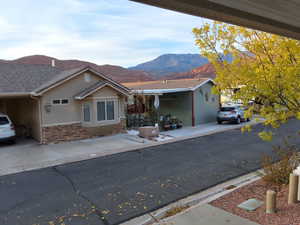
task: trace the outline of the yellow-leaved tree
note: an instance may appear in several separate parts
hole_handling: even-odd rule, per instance
[[[223,93],[230,93],[233,100],[240,101],[247,106],[251,102],[255,102],[256,107],[251,104],[246,113],[247,118],[252,116],[255,109],[261,116],[265,118],[265,125],[270,125],[277,128],[291,117],[296,117],[300,119],[300,41],[276,35],[233,25],[217,22],[205,24],[199,28],[193,28],[196,44],[200,49],[200,54],[207,57],[214,67],[217,75],[216,81],[217,85],[216,92]],[[272,138],[272,132],[260,132],[261,139],[269,140]],[[225,59],[232,58],[229,60]]]

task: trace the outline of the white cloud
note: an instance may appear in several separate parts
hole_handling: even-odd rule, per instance
[[[21,5],[19,0],[12,0],[1,5],[5,9],[0,18],[0,58],[11,59],[33,54],[43,54],[64,59],[73,58],[90,61],[100,64],[112,64],[126,66],[134,65],[153,58],[165,53],[179,53],[198,52],[193,42],[192,28],[202,23],[203,19],[165,10],[130,2],[126,0],[46,0],[42,1],[30,0],[24,0]]]

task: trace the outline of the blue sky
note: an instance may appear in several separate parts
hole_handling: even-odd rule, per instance
[[[27,55],[42,54],[64,59],[77,59],[89,61],[99,64],[112,64],[126,67],[150,60],[162,54],[169,53],[199,53],[198,49],[194,44],[194,39],[192,33],[192,28],[200,25],[208,20],[137,3],[126,0],[45,0],[41,1],[33,0],[12,0],[1,2],[0,27],[0,59],[13,59]]]

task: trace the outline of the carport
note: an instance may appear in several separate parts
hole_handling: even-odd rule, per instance
[[[11,63],[0,62],[0,112],[7,114],[14,124],[16,131],[18,137],[30,137],[40,142],[42,138],[41,125],[41,121],[40,98],[34,97],[33,92],[35,89],[61,72],[58,68],[45,65],[35,65]]]
[[[33,138],[37,140],[41,139],[39,133],[39,120],[38,105],[38,101],[33,99],[28,96],[20,96],[11,97],[0,97],[0,112],[8,115],[14,124],[16,129],[17,137],[22,138],[26,137],[27,138]]]

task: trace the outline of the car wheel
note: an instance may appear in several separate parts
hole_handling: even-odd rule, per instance
[[[247,118],[246,121],[249,122],[250,122],[250,118]]]
[[[218,124],[222,124],[222,121],[218,120],[217,122]]]
[[[16,140],[14,139],[12,140],[10,140],[9,143],[10,145],[14,145],[16,142]]]
[[[240,124],[241,122],[241,118],[239,116],[236,120],[236,124]]]

